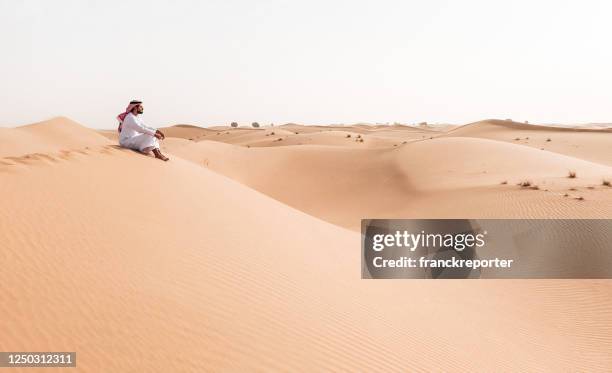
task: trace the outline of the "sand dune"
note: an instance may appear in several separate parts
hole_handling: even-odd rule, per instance
[[[0,128],[0,157],[16,157],[28,154],[39,153],[57,152],[65,148],[82,148],[110,144],[107,140],[94,130],[85,127],[65,117],[58,117],[49,120],[15,128]]]
[[[487,120],[462,126],[448,132],[445,136],[455,136],[485,138],[514,143],[576,157],[612,166],[612,153],[609,148],[612,140],[612,128],[598,129],[585,128],[581,129],[536,125],[497,120]]]
[[[0,212],[2,244],[0,351],[77,351],[79,371],[234,371],[239,370],[450,371],[607,371],[612,369],[612,284],[608,281],[370,281],[359,280],[359,233],[337,226],[351,227],[355,219],[370,213],[406,215],[519,214],[530,216],[543,207],[543,214],[584,215],[597,205],[596,214],[610,216],[609,191],[599,187],[582,203],[539,190],[523,190],[515,185],[499,185],[500,177],[516,180],[532,176],[561,189],[581,180],[592,182],[610,170],[607,165],[493,140],[458,137],[417,141],[386,148],[312,144],[303,146],[247,147],[216,140],[218,135],[192,128],[181,128],[163,143],[174,159],[166,163],[117,147],[107,137],[60,117],[46,124],[0,131],[0,150],[0,191],[5,195]],[[265,130],[245,130],[236,136],[265,136]],[[579,179],[565,180],[568,165],[578,170]],[[190,141],[191,131],[203,136]],[[369,129],[366,138],[378,136]]]
[[[397,125],[391,126],[369,126],[363,125],[341,126],[307,126],[294,124],[280,125],[282,126],[256,128],[242,127],[235,128],[227,127],[216,127],[205,129],[199,127],[180,125],[161,128],[167,136],[181,138],[196,141],[208,140],[250,147],[262,147],[300,145],[330,145],[347,147],[381,147],[398,146],[404,141],[420,140],[438,135],[440,132],[431,129]]]
[[[298,209],[338,225],[358,230],[362,217],[485,217],[606,217],[612,213],[612,189],[601,185],[603,179],[612,179],[612,167],[515,144],[475,138],[436,138],[384,149],[359,148],[315,145],[309,146],[269,148],[248,148],[206,141],[188,142],[173,139],[164,145],[170,152],[227,176]],[[540,189],[521,188],[515,184],[527,180]],[[569,170],[575,171],[578,177],[574,179],[567,178]],[[583,202],[573,199],[583,197]]]

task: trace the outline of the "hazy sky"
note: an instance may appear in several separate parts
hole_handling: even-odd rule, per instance
[[[537,122],[612,122],[612,1],[517,0],[513,1],[478,0],[274,1],[225,0],[215,1],[174,1],[0,0],[0,73],[0,125],[19,125],[63,114],[96,129],[116,127],[115,115],[134,97],[145,101],[145,121],[153,126],[181,123],[205,125],[252,122],[269,123],[299,122],[309,124],[367,122],[442,122],[463,123],[491,117]]]

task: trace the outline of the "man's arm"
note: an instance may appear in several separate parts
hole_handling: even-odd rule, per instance
[[[153,132],[153,136],[154,136],[160,140],[165,139],[165,135],[160,131],[154,128],[146,126],[147,125],[142,124],[143,127]]]
[[[149,132],[147,133],[152,132],[154,136],[157,131],[157,129],[148,126],[143,123],[141,124],[143,128],[144,128]]]
[[[133,129],[138,132],[147,134],[153,136],[155,136],[157,131],[156,130],[145,125],[140,123],[140,121],[135,120],[135,117],[131,115],[128,115],[125,119],[123,124],[124,128],[126,126]]]

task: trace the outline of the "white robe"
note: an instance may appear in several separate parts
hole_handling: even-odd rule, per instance
[[[124,147],[140,151],[142,151],[147,148],[159,148],[159,143],[157,138],[155,137],[156,129],[146,126],[140,118],[129,112],[122,123],[121,132],[119,138],[119,144]]]

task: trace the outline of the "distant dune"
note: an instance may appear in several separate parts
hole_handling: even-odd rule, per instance
[[[360,279],[360,235],[356,230],[362,217],[612,217],[612,190],[601,181],[612,176],[608,131],[563,131],[487,121],[447,131],[400,126],[277,126],[258,129],[204,128],[184,125],[165,128],[164,148],[173,159],[166,163],[117,146],[115,131],[94,131],[63,117],[32,125],[0,130],[0,189],[4,196],[0,211],[2,246],[0,351],[77,351],[78,370],[89,371],[451,371],[608,371],[612,369],[612,281],[369,281]],[[522,188],[515,183],[528,179],[540,189]],[[603,250],[600,260],[610,260],[611,253]],[[577,178],[567,178],[569,169],[577,173]]]
[[[607,147],[612,135],[605,131],[566,131],[530,129],[537,126],[503,121],[483,121],[432,136],[414,128],[353,128],[346,125],[341,132],[336,129],[290,126],[292,133],[272,128],[257,131],[228,129],[187,142],[172,138],[164,144],[168,151],[225,175],[298,209],[336,224],[358,230],[363,216],[396,217],[557,217],[595,218],[611,216],[612,210],[612,192],[601,182],[612,178],[612,152]],[[528,180],[539,190],[519,188],[515,184]],[[577,172],[577,179],[567,178],[570,171]],[[312,141],[297,147],[301,140],[306,137]]]
[[[488,120],[462,126],[448,132],[446,136],[455,136],[486,138],[495,140],[515,143],[572,156],[612,166],[612,152],[609,147],[612,142],[612,129],[606,128],[602,129],[586,128],[570,128],[536,125],[497,120]]]

